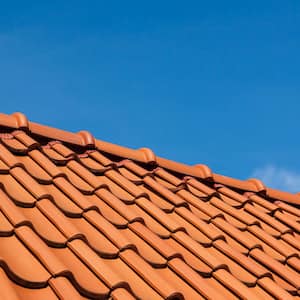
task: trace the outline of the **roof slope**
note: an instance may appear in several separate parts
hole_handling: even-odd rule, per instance
[[[1,299],[17,300],[72,299],[112,299],[119,300],[142,299],[300,299],[300,203],[299,196],[267,188],[258,180],[241,181],[212,173],[208,167],[202,165],[192,167],[157,157],[148,149],[132,150],[95,139],[86,131],[75,134],[29,122],[24,115],[17,113],[11,116],[0,114],[0,275]]]

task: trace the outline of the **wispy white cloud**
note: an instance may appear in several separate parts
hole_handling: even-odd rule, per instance
[[[293,192],[300,192],[300,171],[299,173],[280,167],[273,165],[268,165],[263,167],[255,169],[251,176],[262,180],[266,186],[286,191]]]

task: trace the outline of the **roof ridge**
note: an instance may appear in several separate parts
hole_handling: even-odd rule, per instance
[[[121,157],[131,159],[143,163],[157,165],[178,173],[196,177],[205,181],[220,183],[237,189],[259,193],[263,193],[270,198],[279,200],[293,204],[300,205],[300,193],[294,194],[267,187],[264,184],[261,180],[254,178],[242,180],[214,173],[207,165],[201,164],[197,164],[193,166],[159,157],[150,149],[143,147],[138,149],[134,149],[122,146],[101,140],[95,139],[93,135],[88,131],[83,130],[75,133],[29,121],[25,114],[20,112],[16,112],[10,115],[0,113],[0,126],[21,130],[40,136],[57,140],[67,143],[91,149],[95,148],[107,153]]]

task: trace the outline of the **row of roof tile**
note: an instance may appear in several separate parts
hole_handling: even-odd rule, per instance
[[[220,183],[234,188],[248,191],[265,193],[268,197],[300,205],[300,196],[297,194],[292,194],[267,187],[258,179],[249,179],[245,181],[232,178],[218,174],[213,173],[208,166],[202,164],[193,166],[190,166],[163,158],[156,156],[150,148],[141,148],[138,150],[131,149],[100,140],[95,139],[89,131],[81,131],[76,134],[59,129],[54,128],[32,122],[30,122],[24,114],[18,112],[11,115],[1,114],[0,112],[0,125],[9,128],[23,130],[32,134],[54,140],[58,140],[72,145],[76,145],[93,149],[97,149],[104,152],[121,157],[144,163],[152,163],[173,171],[206,180]]]

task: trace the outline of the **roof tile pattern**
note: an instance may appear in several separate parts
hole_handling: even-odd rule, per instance
[[[300,299],[300,210],[293,194],[289,196],[293,201],[270,198],[261,182],[248,181],[245,188],[237,181],[220,180],[205,167],[195,167],[203,176],[193,175],[187,166],[188,173],[174,171],[177,167],[176,163],[169,168],[148,149],[141,149],[145,161],[118,154],[118,145],[109,153],[93,146],[94,138],[86,132],[81,132],[82,143],[80,147],[64,142],[63,134],[50,134],[48,140],[25,129],[29,122],[18,114],[17,123],[7,121],[0,136],[0,299],[24,300],[37,299],[112,299],[116,300],[149,299]]]

